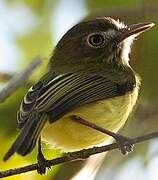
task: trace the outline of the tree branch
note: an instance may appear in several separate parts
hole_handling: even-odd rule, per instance
[[[25,69],[19,74],[15,75],[8,83],[0,92],[0,103],[2,102],[8,97],[17,89],[19,88],[30,75],[41,63],[42,62],[40,57],[38,56],[36,57],[35,57],[32,63]]]
[[[87,158],[92,155],[97,154],[108,151],[114,150],[119,148],[117,143],[112,143],[112,144],[104,146],[99,147],[95,147],[87,149],[83,149],[83,150],[70,153],[65,154],[65,156],[50,160],[47,160],[47,164],[48,166],[52,166],[60,164],[66,162],[75,161],[73,160],[83,159]],[[38,164],[36,163],[34,164],[28,165],[26,166],[13,169],[11,169],[4,171],[0,171],[0,178],[11,176],[19,174],[24,173],[31,171],[37,170]],[[131,141],[126,143],[127,145],[131,143],[134,144],[142,142],[158,137],[158,131],[151,133],[131,139]]]

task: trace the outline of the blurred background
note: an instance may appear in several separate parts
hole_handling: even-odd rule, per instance
[[[57,42],[68,29],[78,22],[85,18],[99,16],[110,16],[116,19],[119,19],[127,24],[148,21],[154,22],[157,25],[149,31],[142,34],[134,44],[131,55],[131,65],[141,76],[143,80],[142,83],[141,93],[139,98],[137,107],[135,111],[120,133],[130,137],[134,137],[140,135],[151,132],[158,129],[158,43],[158,1],[154,0],[76,0],[40,0],[36,1],[28,0],[0,0],[0,90],[6,85],[10,78],[21,71],[32,61],[35,56],[41,55],[43,63],[31,76],[24,85],[11,95],[5,102],[0,104],[0,170],[3,170],[30,164],[36,161],[36,150],[27,157],[21,157],[16,155],[7,162],[2,162],[2,157],[9,147],[17,134],[16,127],[16,112],[18,109],[22,98],[27,91],[30,85],[37,81],[42,75],[46,69],[50,57]],[[135,146],[134,151],[124,158],[117,149],[107,154],[103,163],[95,178],[97,180],[131,180],[135,179],[144,180],[157,180],[158,174],[158,140],[156,139]],[[82,164],[82,162],[78,163],[74,162],[58,166],[53,167],[46,176],[40,176],[35,172],[28,173],[11,177],[7,179],[18,180],[26,179],[31,180],[37,179],[56,180],[69,180]],[[49,150],[46,146],[43,151],[47,158],[54,158],[60,156],[60,152],[53,150]]]

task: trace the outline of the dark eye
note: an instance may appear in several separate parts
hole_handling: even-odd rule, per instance
[[[101,33],[92,33],[91,35],[90,33],[87,39],[87,42],[89,46],[96,48],[100,48],[104,46],[105,42],[105,34]]]

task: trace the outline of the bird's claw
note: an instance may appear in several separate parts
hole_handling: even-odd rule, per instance
[[[131,139],[123,136],[119,135],[116,140],[119,146],[119,150],[120,149],[122,154],[124,155],[128,155],[127,154],[133,151],[134,145],[131,141]]]
[[[38,166],[37,169],[38,174],[42,174],[40,175],[46,174],[46,170],[49,169],[51,169],[51,167],[49,164],[48,166],[47,159],[44,158],[43,154],[39,154],[37,158],[38,162]]]

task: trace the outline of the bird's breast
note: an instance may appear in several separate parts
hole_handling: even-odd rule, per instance
[[[95,123],[97,125],[112,131],[116,132],[123,126],[126,121],[136,102],[138,94],[138,87],[134,87],[136,88],[131,92],[129,92],[125,95],[121,96],[98,101],[81,106],[68,113],[61,118],[55,122],[51,124],[47,124],[44,129],[43,134],[44,139],[54,147],[60,149],[65,152],[69,151],[81,150],[81,149],[90,147],[102,144],[111,139],[112,138],[102,133],[90,128],[72,121],[70,117],[73,115],[76,115],[88,121]]]

